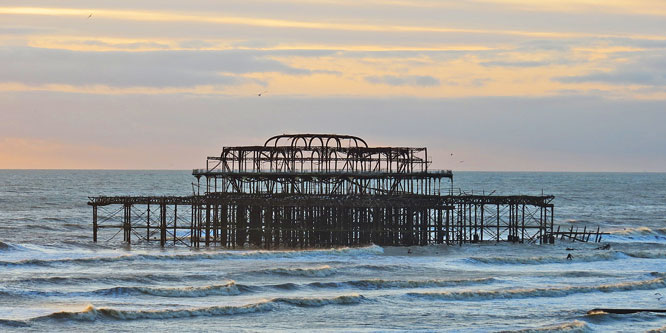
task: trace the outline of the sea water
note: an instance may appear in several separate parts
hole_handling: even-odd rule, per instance
[[[589,225],[611,232],[601,244],[560,241],[553,245],[488,243],[458,246],[397,247],[368,247],[281,251],[190,249],[184,246],[160,248],[157,244],[124,246],[119,238],[92,243],[91,208],[86,205],[88,195],[190,195],[194,178],[186,171],[22,171],[0,170],[0,331],[269,331],[280,330],[320,331],[631,331],[666,330],[666,314],[651,313],[586,315],[592,308],[666,308],[666,174],[600,173],[527,173],[455,172],[454,190],[475,193],[555,195],[555,224],[566,228]],[[597,248],[610,243],[609,250]],[[571,252],[573,260],[565,259]]]

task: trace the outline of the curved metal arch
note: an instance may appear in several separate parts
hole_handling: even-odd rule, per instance
[[[326,139],[327,145],[331,138],[335,140],[339,145],[342,140],[348,140],[353,141],[356,147],[369,147],[366,141],[360,137],[348,135],[328,134],[307,134],[286,134],[278,135],[271,137],[265,141],[264,146],[267,147],[271,145],[274,147],[278,147],[280,140],[284,139],[291,140],[290,145],[287,146],[295,146],[299,139],[303,139],[306,145],[310,149],[313,139],[319,139],[321,143]]]

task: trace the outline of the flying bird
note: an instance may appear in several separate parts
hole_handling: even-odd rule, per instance
[[[93,14],[91,13],[88,17],[89,20],[91,18]]]
[[[264,91],[257,94],[260,98],[262,95],[263,94],[264,94],[268,92],[269,91]]]
[[[459,163],[463,163],[465,161],[462,160],[460,161],[459,162]]]

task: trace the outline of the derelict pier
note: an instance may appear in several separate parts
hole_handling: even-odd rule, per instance
[[[564,232],[554,231],[554,196],[454,195],[449,188],[454,176],[450,170],[431,171],[426,148],[396,147],[370,147],[363,139],[354,136],[326,134],[275,135],[260,146],[224,147],[220,155],[207,158],[207,168],[192,170],[198,185],[191,196],[137,196],[91,197],[88,203],[93,209],[93,240],[97,242],[103,230],[112,228],[111,239],[122,231],[125,243],[158,242],[163,246],[170,244],[182,244],[193,247],[218,246],[229,248],[306,248],[367,245],[400,246],[439,244],[458,244],[491,241],[550,243],[565,236],[586,242],[593,234],[595,242],[601,240],[601,232]]]

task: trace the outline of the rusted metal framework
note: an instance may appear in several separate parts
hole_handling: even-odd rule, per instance
[[[205,185],[205,193],[267,193],[272,194],[283,193],[316,195],[339,194],[388,195],[406,194],[429,195],[439,195],[442,179],[452,179],[452,171],[428,171],[429,162],[426,148],[394,147],[369,147],[363,139],[354,136],[326,134],[297,134],[275,136],[267,140],[263,146],[224,147],[220,156],[208,157],[206,169],[195,169],[192,174],[200,181],[204,177]]]
[[[99,229],[110,228],[123,230],[124,241],[159,241],[162,246],[171,243],[198,247],[202,245],[235,248],[302,248],[363,245],[370,244],[401,246],[436,244],[459,244],[486,241],[500,241],[552,243],[557,235],[553,229],[553,196],[454,195],[449,193],[452,171],[430,171],[427,148],[391,147],[369,147],[365,140],[355,136],[326,134],[296,134],[272,136],[261,146],[224,147],[220,155],[206,158],[207,168],[192,170],[200,189],[193,196],[178,197],[91,197],[89,203],[93,208],[93,239],[97,242]],[[115,206],[122,206],[116,210],[105,211]]]

